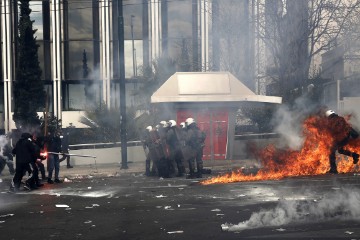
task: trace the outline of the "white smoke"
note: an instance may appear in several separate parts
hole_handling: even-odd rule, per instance
[[[279,133],[286,144],[286,145],[292,149],[300,149],[303,144],[303,139],[301,135],[301,121],[303,120],[302,113],[299,111],[290,111],[287,106],[281,106],[277,112],[276,117],[272,120],[277,123],[276,127],[275,128],[275,132]]]
[[[5,135],[0,135],[0,156],[4,157],[2,156],[4,156],[3,153],[3,148],[8,144],[8,140]]]
[[[302,124],[305,118],[318,107],[318,106],[311,102],[307,97],[307,95],[303,95],[295,100],[295,102],[291,109],[286,105],[282,105],[277,111],[274,118],[272,120],[273,124],[275,127],[275,132],[279,133],[284,141],[283,141],[286,145],[286,147],[290,147],[291,149],[298,150],[302,147],[304,141],[302,133]]]
[[[313,222],[336,220],[360,220],[360,189],[353,189],[343,188],[338,191],[326,194],[318,201],[315,200],[311,201],[291,201],[281,200],[274,209],[261,210],[252,214],[249,220],[244,221],[237,224],[226,223],[222,225],[222,229],[226,231],[238,232],[247,229],[251,229],[267,227],[281,226],[292,223]]]

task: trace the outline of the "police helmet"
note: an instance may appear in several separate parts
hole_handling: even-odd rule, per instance
[[[181,128],[185,128],[186,127],[185,122],[181,122],[180,124]]]
[[[185,121],[186,126],[190,126],[191,124],[195,123],[195,120],[192,118],[187,118]]]
[[[152,126],[147,126],[146,129],[147,130],[150,132],[152,130]]]
[[[164,128],[168,127],[168,123],[166,121],[162,121],[161,120],[160,125]]]
[[[336,111],[331,110],[327,110],[325,114],[327,118],[328,117],[332,115],[337,113],[334,112]]]
[[[175,120],[169,120],[168,124],[169,124],[170,127],[175,127],[177,124]]]

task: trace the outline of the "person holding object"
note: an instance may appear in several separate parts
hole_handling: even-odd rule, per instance
[[[341,154],[353,157],[353,164],[357,164],[359,160],[359,153],[349,151],[344,149],[345,145],[347,145],[350,139],[356,139],[359,135],[357,131],[351,127],[351,126],[345,119],[345,118],[338,115],[332,110],[327,110],[325,114],[329,122],[328,121],[329,130],[333,137],[334,138],[329,157],[330,167],[329,173],[336,174],[338,173],[337,169],[336,158],[336,151]]]
[[[10,191],[15,192],[19,191],[20,187],[21,181],[25,172],[29,172],[30,175],[27,181],[28,183],[31,182],[34,177],[33,176],[30,165],[36,159],[41,157],[38,153],[30,133],[22,133],[21,137],[16,144],[11,153],[16,156],[16,163],[15,174],[11,182]]]
[[[50,133],[50,135],[47,140],[48,141],[47,146],[48,144],[48,160],[47,164],[48,172],[48,177],[47,181],[49,184],[58,183],[62,183],[59,179],[60,164],[59,159],[59,155],[57,154],[52,154],[55,153],[60,153],[62,149],[61,148],[61,144],[60,131],[56,130],[54,134]],[[52,178],[53,172],[55,169],[55,178],[53,182]]]
[[[70,163],[70,155],[68,155],[69,151],[69,132],[64,133],[66,134],[62,134],[60,135],[61,141],[61,145],[62,153],[66,153],[59,159],[60,163],[66,159],[67,167],[68,168],[73,168],[73,167]]]

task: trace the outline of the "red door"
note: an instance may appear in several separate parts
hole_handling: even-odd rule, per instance
[[[197,122],[198,126],[201,130],[205,132],[206,136],[205,142],[205,146],[203,150],[203,158],[204,160],[208,160],[211,159],[212,151],[211,151],[213,143],[211,141],[211,128],[210,124],[211,116],[211,112],[207,111],[203,111],[205,112],[198,112],[197,117]]]
[[[203,111],[186,109],[177,111],[177,123],[179,124],[184,121],[188,118],[191,117],[195,119],[199,128],[206,133],[205,148],[204,146],[203,159],[205,160],[212,159],[212,155],[214,160],[222,159],[226,159],[227,147],[228,121],[228,109],[215,109]]]
[[[226,159],[227,147],[228,125],[228,111],[226,110],[215,110],[217,111],[213,111],[212,118],[212,132],[213,140],[212,142],[214,155],[214,159]]]

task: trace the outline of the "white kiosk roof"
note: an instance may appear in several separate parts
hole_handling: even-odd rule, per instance
[[[248,88],[230,73],[228,72],[177,72],[168,79],[151,97],[151,103],[180,102],[251,102],[274,103],[280,104],[282,101],[282,97],[272,96],[257,95]]]

